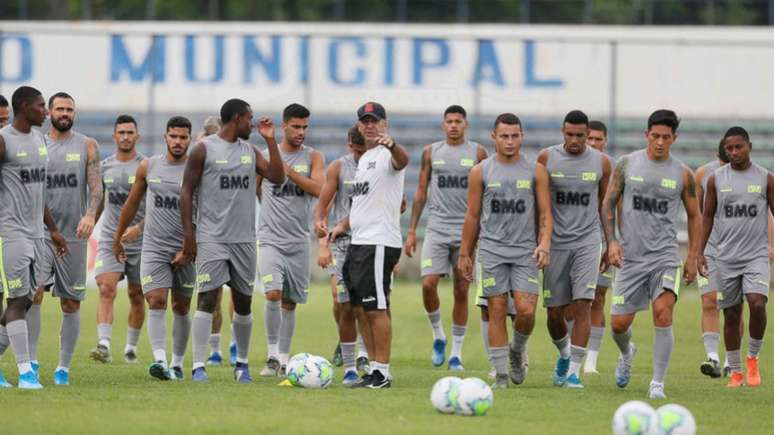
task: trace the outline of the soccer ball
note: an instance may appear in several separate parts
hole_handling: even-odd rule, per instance
[[[660,407],[656,410],[658,421],[656,429],[656,434],[687,435],[694,435],[696,432],[696,422],[694,417],[690,411],[681,405],[675,404],[668,404]]]
[[[433,386],[430,397],[431,402],[435,409],[444,414],[450,414],[455,412],[457,401],[458,386],[462,381],[462,379],[458,377],[449,376],[439,379]]]
[[[654,409],[647,403],[640,401],[629,401],[620,406],[616,411],[613,417],[612,425],[613,435],[643,435],[652,434],[658,422],[658,418]]]
[[[300,353],[293,356],[288,362],[286,368],[286,375],[289,382],[294,386],[301,386],[300,381],[307,375],[306,364],[307,359],[313,356],[307,353]]]
[[[304,376],[299,379],[299,383],[303,388],[320,389],[326,388],[333,382],[333,368],[330,362],[320,356],[310,356],[305,360],[304,367]]]
[[[493,392],[487,383],[480,379],[476,378],[466,378],[459,383],[453,390],[451,395],[456,395],[456,405],[455,410],[457,414],[469,416],[484,416],[493,404]]]

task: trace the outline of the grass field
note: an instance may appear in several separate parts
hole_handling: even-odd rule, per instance
[[[540,310],[535,332],[530,341],[530,373],[524,385],[496,391],[494,405],[488,415],[480,418],[439,415],[429,404],[429,392],[434,382],[448,371],[431,367],[429,360],[431,336],[417,283],[404,281],[397,285],[392,297],[394,325],[393,357],[391,369],[395,379],[392,390],[347,390],[340,385],[341,369],[336,370],[336,383],[327,390],[308,390],[277,387],[278,380],[257,377],[265,352],[262,299],[255,300],[255,326],[250,356],[255,381],[252,385],[235,385],[229,367],[209,368],[210,384],[159,382],[146,375],[151,356],[145,327],[140,341],[138,366],[125,364],[120,356],[109,366],[89,361],[88,350],[95,345],[95,290],[91,290],[82,310],[83,327],[73,364],[70,387],[55,387],[51,378],[58,354],[59,305],[51,299],[45,301],[40,356],[43,391],[0,390],[1,434],[38,433],[337,433],[513,433],[609,433],[611,417],[616,407],[627,400],[644,399],[651,372],[652,325],[649,313],[642,313],[635,324],[634,339],[640,349],[635,363],[632,382],[625,391],[614,386],[613,373],[617,351],[607,331],[599,363],[600,375],[584,376],[585,391],[552,388],[549,377],[557,355],[545,328],[544,310]],[[771,346],[764,345],[761,361],[763,385],[755,389],[728,390],[724,380],[712,380],[700,375],[698,365],[704,357],[699,326],[699,301],[695,288],[686,289],[675,313],[676,345],[667,379],[668,401],[682,404],[694,412],[700,433],[772,433],[774,425],[772,376],[774,369]],[[330,358],[337,339],[330,313],[330,291],[318,283],[310,291],[310,304],[299,308],[297,328],[292,352],[309,352]],[[488,366],[481,344],[477,311],[473,311],[464,351],[465,375],[486,379]],[[120,352],[125,340],[127,303],[124,292],[118,299],[113,349]],[[0,362],[0,367],[11,381],[16,382],[16,369],[10,349]],[[447,332],[450,327],[449,283],[444,281],[442,305]],[[190,377],[190,353],[186,359],[186,378]],[[228,327],[224,327],[224,351],[226,346]]]

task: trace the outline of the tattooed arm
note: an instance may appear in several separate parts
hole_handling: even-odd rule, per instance
[[[625,174],[629,161],[627,156],[621,158],[616,166],[613,176],[609,183],[602,207],[602,223],[608,247],[608,264],[615,266],[620,268],[623,254],[620,244],[616,238],[615,233],[617,206],[622,197],[625,187]]]
[[[87,148],[87,154],[86,175],[89,192],[87,209],[85,214],[79,222],[76,232],[76,236],[81,239],[88,239],[92,233],[101,209],[103,194],[103,187],[101,175],[99,148],[98,143],[93,139],[89,138],[86,142]]]

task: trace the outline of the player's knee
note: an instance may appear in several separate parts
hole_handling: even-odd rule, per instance
[[[281,307],[283,310],[290,311],[294,311],[296,308],[296,303],[289,300],[283,299],[281,302]]]
[[[424,277],[422,280],[422,289],[425,294],[436,294],[438,285],[438,280],[433,277]]]
[[[281,291],[279,290],[272,290],[265,293],[265,297],[267,301],[281,301]]]
[[[79,311],[80,307],[80,301],[63,298],[60,298],[60,306],[63,313],[71,314]]]
[[[212,291],[208,291],[210,292],[199,293],[197,303],[197,310],[208,313],[214,313],[217,301],[217,297],[216,292]]]
[[[625,318],[618,318],[614,316],[611,320],[611,331],[615,334],[623,334],[629,329],[630,325],[629,321]]]
[[[186,300],[182,300],[178,299],[172,301],[172,309],[175,314],[183,316],[184,315],[188,315],[190,310],[190,299]]]
[[[655,326],[660,327],[667,327],[672,325],[672,311],[668,309],[662,308],[664,309],[656,309],[654,312],[654,322]]]
[[[151,292],[145,295],[145,299],[147,302],[149,309],[154,310],[159,310],[166,309],[167,302],[167,298],[163,295],[156,292]]]
[[[701,296],[702,302],[702,309],[704,312],[713,313],[717,311],[717,302],[716,295],[714,292],[712,293],[705,294]]]
[[[252,300],[251,296],[240,294],[233,296],[234,308],[234,313],[244,316],[251,314],[251,306]]]
[[[761,315],[760,314],[765,315],[766,311],[766,304],[767,300],[765,296],[761,295],[753,294],[749,294],[747,300],[748,304],[751,314]]]
[[[98,285],[100,296],[100,298],[105,299],[115,299],[116,295],[116,286],[109,283],[102,283]]]

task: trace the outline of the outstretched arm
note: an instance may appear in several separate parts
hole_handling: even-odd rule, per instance
[[[427,145],[423,150],[418,183],[413,202],[409,228],[407,237],[404,248],[407,256],[412,258],[416,247],[416,232],[427,198],[427,193],[432,171],[431,152],[431,145]]]

